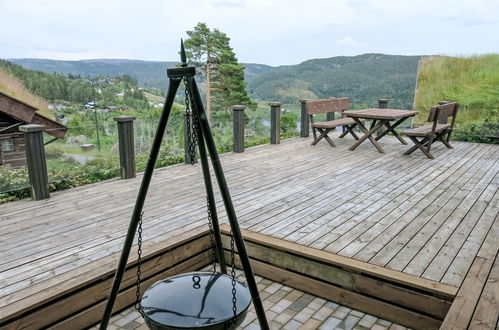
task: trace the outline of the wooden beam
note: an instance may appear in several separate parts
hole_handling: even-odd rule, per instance
[[[252,242],[269,247],[274,249],[283,251],[331,265],[334,265],[349,271],[354,272],[368,274],[384,280],[398,283],[413,288],[419,289],[436,294],[450,300],[457,294],[458,288],[405,273],[400,272],[335,254],[301,245],[292,242],[245,230],[241,230],[245,241]],[[230,231],[228,225],[222,225],[221,229],[223,233],[228,235]]]
[[[114,271],[110,271],[103,276],[94,277],[81,274],[83,285],[66,292],[60,296],[49,295],[42,305],[29,306],[21,313],[8,316],[0,326],[3,330],[4,325],[7,329],[37,329],[42,328],[76,313],[80,313],[91,306],[106,299],[113,279]],[[175,269],[176,265],[183,264],[194,256],[202,255],[201,259],[206,261],[205,265],[209,263],[211,259],[209,238],[206,231],[172,244],[169,249],[164,250],[161,254],[155,253],[143,256],[144,261],[141,267],[142,278],[148,278],[169,269]],[[130,261],[120,286],[121,290],[134,286],[136,279],[136,261]],[[143,289],[147,288],[148,284],[142,284]]]
[[[45,126],[46,128],[45,130],[47,134],[54,136],[54,137],[62,139],[65,135],[68,129],[69,128],[51,119],[41,115],[37,113],[34,115],[31,123],[40,124]]]
[[[480,297],[493,264],[493,260],[477,256],[474,261],[465,279],[462,284],[452,305],[442,325],[441,329],[445,330],[456,329],[468,329],[477,305],[479,304]],[[497,301],[495,305],[497,308]]]
[[[103,301],[77,314],[54,325],[50,326],[50,329],[56,330],[57,329],[63,330],[68,329],[83,329],[98,323],[101,319],[105,307],[106,301]],[[143,282],[142,285],[144,289],[161,280],[179,274],[194,271],[204,267],[211,262],[210,257],[211,253],[209,250],[182,263]],[[113,309],[115,313],[134,304],[136,297],[136,288],[133,286],[119,293]]]
[[[10,96],[0,92],[0,111],[20,121],[23,121],[27,123],[31,123],[33,117],[37,109],[21,101]]]
[[[254,273],[283,284],[303,291],[341,304],[397,323],[406,326],[422,329],[438,329],[440,325],[440,321],[382,301],[356,293],[343,289],[321,281],[312,279],[303,275],[297,274],[253,259],[250,260]],[[236,257],[236,265],[241,265]]]
[[[371,296],[395,304],[419,311],[440,320],[444,319],[451,305],[451,301],[445,300],[419,290],[412,290],[403,286],[399,286],[395,283],[387,282],[347,270],[294,255],[281,251],[273,249],[247,241],[245,244],[249,255],[253,259],[268,263],[281,269],[289,270],[305,276],[308,278],[321,280],[336,286],[339,286],[349,291],[356,292],[367,296]],[[224,235],[223,240],[225,246],[229,246],[229,237]]]

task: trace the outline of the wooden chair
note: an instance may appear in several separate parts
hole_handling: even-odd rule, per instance
[[[307,101],[306,104],[308,113],[310,117],[310,121],[313,132],[314,140],[311,145],[316,145],[323,137],[332,147],[336,146],[328,135],[329,132],[337,127],[343,127],[344,129],[343,133],[338,137],[342,138],[349,133],[357,140],[359,139],[353,130],[356,125],[353,119],[344,117],[342,112],[350,109],[350,105],[349,98],[346,97],[342,98],[335,98]],[[314,116],[317,114],[340,112],[342,118],[319,122],[314,122]]]
[[[415,145],[405,152],[404,155],[408,155],[415,151],[418,147],[429,159],[434,159],[434,156],[429,152],[434,141],[440,141],[448,148],[453,148],[449,143],[451,134],[454,126],[457,112],[460,104],[456,102],[450,102],[442,105],[431,107],[427,121],[433,123],[420,127],[419,127],[404,131],[404,134],[408,136],[413,141]],[[448,117],[452,117],[451,124],[448,123]]]

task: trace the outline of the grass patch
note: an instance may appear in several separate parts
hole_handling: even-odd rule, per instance
[[[495,123],[499,122],[499,54],[492,54],[467,57],[452,57],[434,56],[421,58],[414,109],[421,112],[415,118],[416,125],[421,125],[426,122],[429,109],[440,101],[455,101],[460,103],[460,107],[456,121],[457,128],[476,122],[490,122]]]

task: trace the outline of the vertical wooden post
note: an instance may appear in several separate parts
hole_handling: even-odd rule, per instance
[[[196,155],[194,156],[194,160],[191,159],[191,155],[189,151],[190,150],[189,145],[189,133],[188,135],[189,131],[191,137],[193,133],[192,120],[192,113],[188,113],[184,114],[184,154],[185,164],[190,164],[197,163],[198,160]],[[187,124],[190,123],[190,126]],[[190,117],[188,120],[188,116]]]
[[[382,98],[377,100],[378,102],[378,108],[381,109],[387,109],[388,107],[388,105],[389,99],[386,99]],[[384,130],[382,125],[382,127],[376,131],[376,134],[377,136],[383,133]]]
[[[310,124],[309,123],[310,121],[307,106],[307,100],[300,100],[301,106],[301,118],[300,133],[300,137],[308,137],[309,135],[309,128]]]
[[[387,109],[388,107],[388,105],[389,99],[378,99],[378,108],[381,109]]]
[[[327,121],[331,121],[335,119],[335,112],[327,112],[326,115],[326,119]],[[335,99],[335,97],[330,97],[327,99]],[[344,126],[342,126],[343,131],[344,130]]]
[[[29,124],[25,125],[19,126],[19,130],[24,133],[25,141],[28,170],[32,199],[37,200],[45,199],[50,197],[48,183],[48,178],[45,153],[43,135],[44,125]]]
[[[279,102],[271,102],[269,104],[271,108],[271,132],[270,143],[273,144],[279,144],[280,142],[280,125],[281,107],[281,103]]]
[[[236,105],[230,108],[233,110],[233,152],[240,153],[244,152],[244,133],[245,125],[244,114],[245,106],[240,105]]]
[[[123,115],[112,118],[117,122],[118,130],[118,137],[119,151],[121,174],[121,179],[127,179],[134,178],[136,175],[135,146],[134,133],[133,122],[135,119],[135,117]]]

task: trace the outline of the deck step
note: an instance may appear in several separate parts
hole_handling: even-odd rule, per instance
[[[258,233],[242,230],[248,254],[255,274],[262,276],[283,284],[306,292],[388,320],[412,328],[438,329],[446,315],[458,290],[456,287],[381,267],[331,253],[307,247],[291,242]],[[222,225],[224,247],[229,247],[229,226]],[[226,254],[231,253],[226,249]]]

